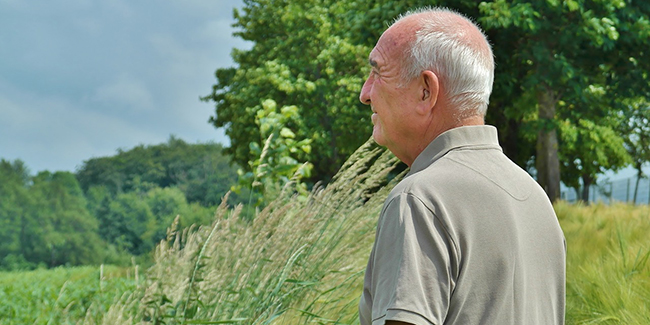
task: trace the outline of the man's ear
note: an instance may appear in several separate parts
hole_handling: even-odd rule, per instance
[[[420,90],[420,102],[418,106],[418,109],[422,114],[426,114],[431,111],[436,104],[438,100],[439,92],[440,89],[439,84],[439,80],[436,74],[429,70],[426,70],[421,73],[419,86]]]

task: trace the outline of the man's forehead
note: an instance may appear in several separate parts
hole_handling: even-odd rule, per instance
[[[395,51],[398,44],[388,37],[383,37],[386,35],[382,35],[376,45],[369,54],[368,61],[372,67],[377,68],[386,64],[390,57],[394,56]]]
[[[400,60],[404,53],[403,53],[409,40],[414,35],[414,31],[409,28],[405,28],[404,24],[398,23],[390,27],[381,35],[369,56],[369,62],[371,66],[376,67],[384,65],[388,63],[388,61],[395,60]],[[407,24],[407,27],[412,27]]]

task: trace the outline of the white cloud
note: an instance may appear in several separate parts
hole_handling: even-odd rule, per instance
[[[130,110],[143,111],[151,111],[154,107],[153,97],[146,84],[143,82],[126,74],[121,74],[114,82],[100,86],[95,92],[92,98],[94,101],[103,102],[103,106],[112,104],[118,107],[125,107]]]
[[[132,124],[127,120],[108,115],[100,111],[87,110],[84,106],[61,97],[41,96],[37,94],[16,91],[9,96],[0,94],[0,139],[1,157],[7,159],[22,159],[34,172],[44,170],[68,170],[72,171],[84,161],[94,156],[113,155],[117,148],[134,146],[133,139],[138,139],[142,142],[158,141],[157,136],[145,129]],[[0,87],[0,90],[7,90],[7,87]]]
[[[87,0],[23,1],[0,0],[0,30],[10,30],[12,33],[0,33],[0,55],[0,159],[22,159],[33,171],[48,170],[73,170],[85,160],[95,156],[112,155],[119,148],[128,149],[139,144],[156,144],[166,141],[171,133],[189,142],[212,140],[227,143],[223,130],[218,130],[206,122],[213,113],[213,104],[200,102],[199,96],[207,95],[215,81],[214,69],[233,65],[230,52],[233,47],[247,47],[245,42],[232,36],[232,6],[242,7],[242,0],[203,0],[141,1],[131,2],[124,0],[101,2]]]

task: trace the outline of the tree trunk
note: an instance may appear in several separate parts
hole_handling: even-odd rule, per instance
[[[637,177],[634,191],[633,198],[633,204],[636,204],[637,198],[637,194],[641,178],[644,176],[641,163],[637,163],[636,162],[635,167],[637,171]]]
[[[582,175],[583,185],[581,199],[583,202],[588,203],[589,201],[590,187],[593,182],[593,177],[592,177],[588,175]]]
[[[554,202],[560,198],[560,174],[558,152],[558,148],[557,131],[553,122],[555,115],[556,105],[558,98],[556,98],[554,91],[545,86],[538,94],[539,119],[542,125],[538,133],[536,162],[537,174],[537,179],[539,183],[546,192],[551,201]]]

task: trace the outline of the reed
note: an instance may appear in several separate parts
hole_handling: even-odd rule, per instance
[[[217,210],[214,223],[209,227],[201,227],[182,230],[170,229],[168,240],[161,242],[155,253],[155,265],[147,272],[147,283],[140,298],[133,295],[133,299],[140,299],[140,309],[134,321],[173,324],[219,324],[228,323],[261,324],[339,323],[349,324],[356,320],[360,285],[366,260],[359,257],[368,255],[374,235],[375,222],[391,184],[386,187],[389,174],[397,164],[397,159],[370,141],[357,151],[332,182],[326,188],[316,187],[306,200],[297,198],[291,184],[284,188],[277,198],[250,220],[241,216],[241,207],[233,210],[223,205]]]

